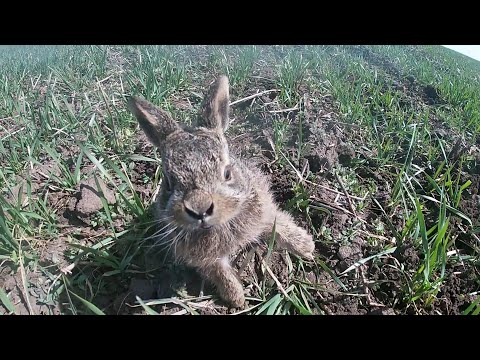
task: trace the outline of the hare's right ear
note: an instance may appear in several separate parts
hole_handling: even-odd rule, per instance
[[[203,102],[201,115],[197,122],[199,126],[202,126],[207,128],[214,129],[221,133],[225,132],[229,124],[229,81],[227,76],[222,75],[212,84]]]
[[[174,121],[170,115],[156,106],[145,100],[137,97],[132,96],[128,99],[127,104],[128,109],[135,115],[142,129],[152,144],[158,147],[162,146],[167,136],[180,128],[178,124]]]

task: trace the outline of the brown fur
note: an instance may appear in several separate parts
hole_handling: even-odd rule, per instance
[[[202,111],[195,128],[183,128],[174,122],[168,114],[142,99],[132,97],[129,101],[129,106],[152,143],[161,149],[164,175],[164,182],[156,204],[161,230],[157,240],[173,248],[176,259],[196,268],[204,277],[215,285],[221,297],[234,307],[241,307],[244,303],[243,288],[229,262],[230,256],[249,244],[260,240],[262,234],[272,231],[274,223],[279,246],[299,256],[309,259],[313,258],[314,242],[306,230],[297,226],[289,214],[279,209],[273,200],[267,177],[257,168],[250,163],[230,155],[224,133],[228,125],[229,98],[228,79],[222,75],[211,87],[202,107]],[[225,174],[227,165],[231,172],[231,180],[226,180]]]

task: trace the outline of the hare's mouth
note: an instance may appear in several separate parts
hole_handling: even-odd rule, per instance
[[[189,218],[189,221],[184,221],[187,219],[181,219],[184,220],[180,222],[179,225],[189,231],[197,231],[201,230],[205,231],[214,229],[215,227],[219,225],[220,224],[213,223],[209,221],[201,221],[203,220],[191,221]]]

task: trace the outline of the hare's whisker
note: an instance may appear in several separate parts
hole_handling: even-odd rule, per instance
[[[178,230],[177,229],[176,225],[174,228],[167,231],[158,236],[158,238],[156,240],[157,243],[161,243],[163,241],[160,241],[166,238],[176,230]]]
[[[164,239],[168,237],[171,233],[177,229],[177,227],[176,227],[161,235],[160,234],[161,237],[155,240],[155,244],[149,246],[149,248],[147,252],[148,254],[152,249],[160,247],[159,251],[160,251],[166,247],[173,240],[161,241]]]
[[[167,246],[174,241],[178,234],[173,238],[169,239],[168,238],[164,241],[158,241],[157,239],[156,243],[151,247],[163,247],[163,248]],[[163,236],[160,240],[165,238],[167,236]],[[172,234],[171,233],[171,232],[167,234],[168,235]]]
[[[154,234],[143,239],[142,243],[143,243],[148,240],[155,239],[155,242],[159,242],[160,241],[169,235],[177,229],[176,225],[174,228],[166,230],[165,232],[160,232],[160,230],[158,231]]]
[[[176,247],[178,243],[179,239],[180,241],[183,235],[184,235],[185,231],[182,229],[172,240],[167,243],[163,244],[166,245],[163,249],[166,247],[166,252],[163,261],[164,264],[173,244],[175,244],[175,251],[174,255],[176,258]]]
[[[168,219],[173,219],[173,215],[171,216],[163,216],[160,218],[149,221],[146,221],[140,222],[136,225],[146,225],[155,224],[159,224],[163,222]]]
[[[164,226],[164,227],[158,230],[153,234],[143,239],[143,241],[144,241],[158,237],[159,237],[163,236],[166,232],[171,231],[167,234],[169,234],[177,228],[177,226],[172,223],[168,223],[168,224]],[[169,229],[167,228],[173,225],[174,227],[173,229]]]

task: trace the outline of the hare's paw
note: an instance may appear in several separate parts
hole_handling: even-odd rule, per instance
[[[223,300],[233,307],[236,308],[241,308],[244,306],[245,302],[244,290],[240,283],[237,284],[240,286],[231,286],[233,287],[228,286],[224,287],[221,289],[219,289],[219,294]]]
[[[228,258],[224,258],[219,261],[215,262],[211,267],[203,270],[204,276],[214,284],[221,299],[233,307],[238,308],[243,306],[245,302],[244,289],[235,272],[231,267],[228,261]]]
[[[313,253],[315,249],[315,244],[313,240],[312,235],[308,234],[304,229],[300,228],[299,227],[300,233],[296,241],[291,244],[295,252],[300,256],[309,260],[313,260]]]
[[[279,210],[276,215],[276,230],[278,237],[279,246],[301,257],[311,260],[313,259],[313,253],[315,248],[315,244],[311,235],[303,228],[296,225],[291,216],[287,213]]]

